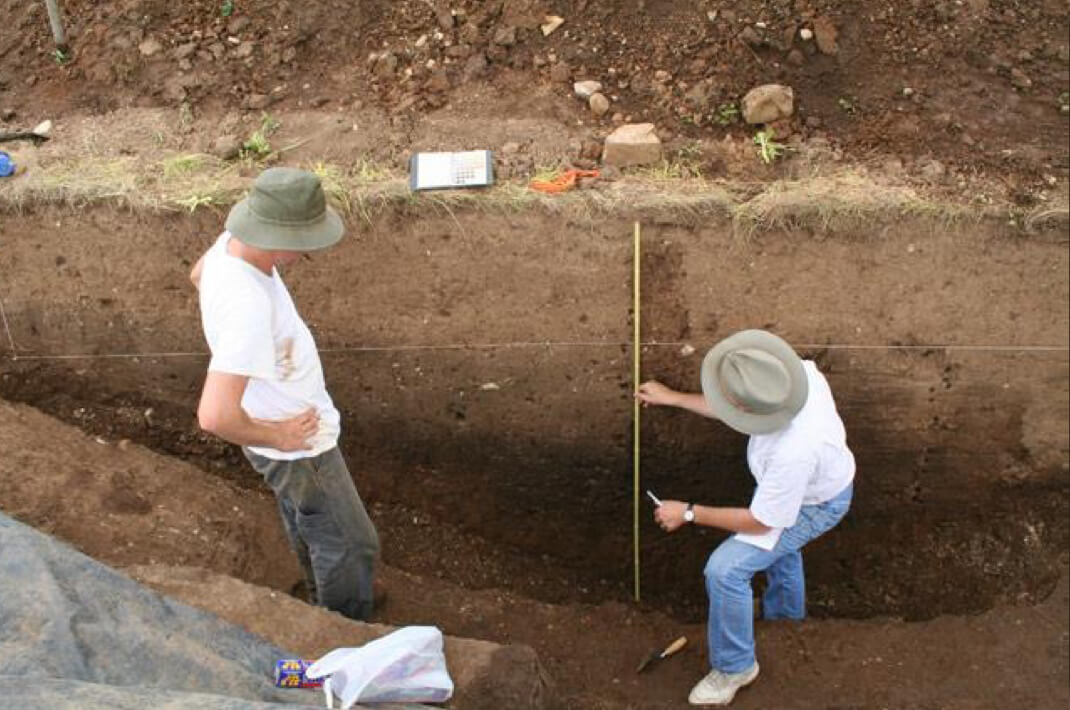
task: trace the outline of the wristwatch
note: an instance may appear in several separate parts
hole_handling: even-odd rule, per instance
[[[694,504],[689,502],[683,515],[685,522],[689,523],[693,522],[695,518],[694,509]]]

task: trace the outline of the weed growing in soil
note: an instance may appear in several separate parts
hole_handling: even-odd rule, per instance
[[[73,58],[69,51],[62,48],[57,48],[52,54],[53,60],[59,65],[65,65]]]
[[[856,97],[851,96],[846,96],[838,98],[837,103],[841,110],[850,115],[855,115],[858,110]]]
[[[224,0],[221,5],[220,10],[222,17],[226,18],[230,17],[233,13],[235,8],[233,0]]]
[[[780,157],[786,149],[784,145],[775,141],[775,131],[771,128],[758,132],[754,137],[753,141],[758,147],[758,154],[761,160],[766,164],[770,164]]]
[[[170,178],[188,175],[196,171],[204,164],[205,156],[201,154],[190,154],[176,156],[164,160],[162,164],[165,177]]]
[[[694,142],[679,149],[671,159],[663,159],[660,164],[642,171],[643,176],[655,181],[665,181],[694,179],[702,177],[700,165],[701,147]]]
[[[717,110],[714,119],[717,124],[726,127],[735,124],[739,118],[739,108],[733,103],[721,103]]]
[[[269,156],[273,151],[268,137],[276,132],[282,123],[269,114],[264,113],[261,119],[261,126],[243,143],[241,153],[243,158],[258,160]]]

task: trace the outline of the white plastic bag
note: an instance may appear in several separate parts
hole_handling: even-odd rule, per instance
[[[335,649],[316,661],[305,673],[308,678],[326,678],[324,685],[328,709],[333,707],[332,693],[340,699],[343,710],[352,707],[353,703],[406,702],[444,702],[452,696],[454,686],[446,668],[441,631],[437,627],[423,626],[406,627],[359,647]]]

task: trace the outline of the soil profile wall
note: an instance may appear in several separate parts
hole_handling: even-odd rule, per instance
[[[848,234],[761,233],[741,242],[724,223],[696,227],[651,223],[643,225],[644,375],[696,390],[702,353],[718,339],[746,326],[773,329],[817,361],[830,379],[859,465],[855,505],[839,531],[815,543],[807,559],[813,610],[838,615],[900,614],[913,618],[985,608],[998,600],[1042,593],[1054,583],[1058,558],[1068,550],[1068,255],[1065,242],[1010,236],[984,224],[948,231],[920,221]],[[285,277],[320,346],[331,393],[343,413],[344,447],[365,498],[410,505],[524,554],[548,557],[611,594],[626,593],[631,580],[631,221],[460,213],[356,222],[340,247],[302,262]],[[186,276],[191,264],[217,235],[223,215],[149,216],[97,209],[76,212],[57,209],[0,218],[0,293],[19,360],[3,358],[0,394],[70,419],[72,409],[96,407],[128,436],[256,485],[235,451],[198,437],[193,414],[206,363],[196,301]],[[682,412],[646,410],[643,415],[642,483],[663,497],[745,505],[752,487],[744,462],[745,438]],[[690,528],[667,538],[650,523],[643,507],[644,598],[695,616],[702,611],[701,565],[720,535]],[[844,349],[840,346],[952,345],[964,348]],[[91,353],[95,358],[33,359]]]

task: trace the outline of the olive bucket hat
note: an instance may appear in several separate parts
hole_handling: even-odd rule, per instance
[[[704,359],[701,370],[701,385],[707,403],[715,416],[737,431],[752,435],[772,433],[786,427],[808,400],[808,382],[802,361],[789,344],[778,336],[763,330],[745,330],[728,337],[710,349]]]
[[[328,206],[319,177],[312,172],[286,167],[265,169],[256,179],[248,195],[231,209],[225,224],[226,230],[243,243],[265,250],[308,251],[326,248],[338,242],[344,233],[344,226],[338,214]]]

